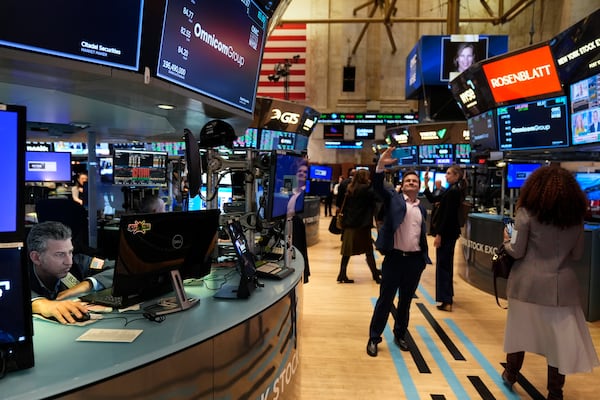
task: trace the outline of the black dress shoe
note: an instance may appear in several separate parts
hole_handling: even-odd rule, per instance
[[[337,281],[340,283],[354,283],[354,280],[352,279],[346,278],[348,277],[342,277],[344,278],[339,278]]]
[[[378,284],[381,284],[381,279],[382,281],[381,277],[382,275],[380,271],[378,271],[373,277],[374,281]]]
[[[378,353],[377,343],[371,340],[369,340],[366,348],[367,354],[372,357],[376,357]]]
[[[448,303],[443,303],[439,305],[438,304],[437,308],[442,311],[452,312],[452,304]]]
[[[395,337],[394,340],[394,344],[395,344],[403,351],[409,351],[409,347],[405,340],[397,337]]]

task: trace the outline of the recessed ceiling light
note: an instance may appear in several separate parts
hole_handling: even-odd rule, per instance
[[[175,109],[175,106],[167,104],[158,104],[157,107],[164,110],[170,110]]]

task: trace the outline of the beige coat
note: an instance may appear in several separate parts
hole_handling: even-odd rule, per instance
[[[524,302],[550,306],[571,306],[580,304],[579,285],[574,269],[573,261],[581,258],[584,246],[584,231],[583,224],[563,229],[550,225],[542,224],[535,218],[530,216],[526,209],[522,208],[516,211],[514,232],[510,242],[504,243],[509,254],[516,258],[507,283],[507,296]]]

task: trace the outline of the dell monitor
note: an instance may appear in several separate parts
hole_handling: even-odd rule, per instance
[[[211,269],[210,255],[216,243],[220,210],[203,210],[192,212],[178,212],[125,215],[121,217],[119,237],[118,254],[115,267],[112,294],[123,298],[125,303],[133,304],[155,298],[172,290],[176,292],[179,307],[174,309],[163,309],[159,306],[150,306],[149,312],[157,315],[187,309],[197,301],[188,299],[183,290],[182,278],[200,278],[209,274]]]

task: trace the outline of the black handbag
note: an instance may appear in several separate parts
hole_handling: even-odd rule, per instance
[[[329,228],[328,229],[330,233],[335,234],[340,234],[342,233],[342,229],[339,229],[337,226],[337,215],[333,217],[330,220]]]
[[[494,291],[496,299],[498,306],[502,307],[499,302],[498,298],[497,289],[497,278],[508,279],[511,269],[515,260],[511,255],[509,255],[504,246],[505,245],[501,245],[496,252],[492,257],[492,268],[494,283]]]

